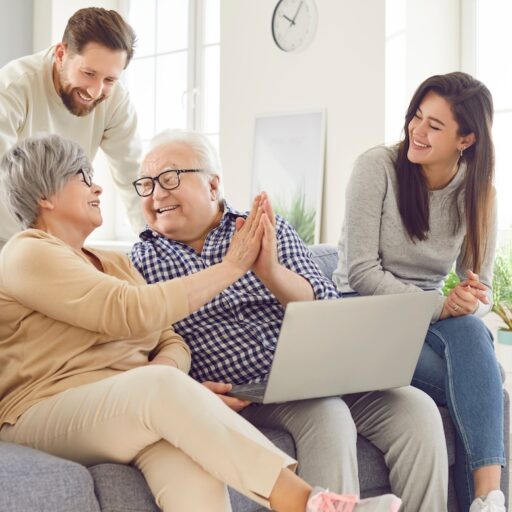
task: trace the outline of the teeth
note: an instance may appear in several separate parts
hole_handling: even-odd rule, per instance
[[[90,202],[88,203],[92,206],[95,206],[96,207],[100,205],[100,202],[98,201],[92,201],[94,202]]]
[[[425,148],[429,147],[428,145],[424,144],[421,143],[415,140],[413,140],[414,144],[417,146],[422,147],[420,148]]]
[[[82,95],[80,91],[77,91],[77,93],[80,97],[83,100],[88,102],[92,101],[92,98],[89,98]]]
[[[164,212],[173,210],[177,208],[178,206],[176,205],[174,206],[170,206],[161,208],[156,210],[158,214],[159,213],[163,213]]]

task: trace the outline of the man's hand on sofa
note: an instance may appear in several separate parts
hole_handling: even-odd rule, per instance
[[[235,411],[239,412],[252,403],[246,400],[242,400],[233,397],[225,396],[225,393],[229,392],[232,388],[232,385],[227,383],[214,382],[210,381],[206,381],[201,384],[214,393],[229,407]]]

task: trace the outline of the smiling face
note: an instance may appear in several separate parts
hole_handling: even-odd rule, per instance
[[[83,173],[79,172],[74,176],[57,192],[47,199],[40,199],[40,215],[37,223],[40,228],[54,232],[57,226],[59,232],[63,232],[70,237],[84,239],[96,228],[102,224],[102,219],[99,196],[102,192],[102,188],[93,183],[89,186],[84,179]]]
[[[222,213],[217,195],[219,182],[219,176],[211,177],[202,172],[180,174],[180,186],[172,190],[165,190],[157,182],[151,196],[141,198],[146,222],[153,230],[170,239],[185,243],[200,253],[207,235],[219,223]],[[142,164],[140,177],[154,177],[166,170],[175,169],[194,169],[199,168],[198,162],[192,150],[185,142],[172,142],[157,147],[147,155]]]
[[[459,127],[453,115],[450,103],[444,98],[430,90],[425,96],[415,114],[408,125],[409,139],[408,159],[412,162],[421,165],[425,171],[436,169],[445,169],[450,171],[456,163],[460,154],[460,150],[468,147],[474,140],[474,135],[460,136]]]
[[[81,54],[72,54],[62,42],[56,46],[53,79],[56,90],[68,110],[76,116],[84,116],[90,113],[96,106],[110,95],[113,87],[118,80],[126,64],[126,52],[121,50],[113,50],[92,42],[86,45]]]

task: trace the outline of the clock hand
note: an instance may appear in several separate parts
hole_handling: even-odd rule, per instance
[[[291,19],[287,16],[283,14],[282,13],[282,17],[283,17],[290,22],[290,26],[295,25],[295,21]]]
[[[304,2],[302,1],[301,1],[295,14],[293,18],[293,21],[295,25],[295,20]]]

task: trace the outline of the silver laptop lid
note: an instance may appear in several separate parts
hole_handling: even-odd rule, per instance
[[[270,403],[392,388],[410,384],[439,293],[433,291],[403,294],[372,296],[328,300],[288,303],[284,317],[263,403]]]

